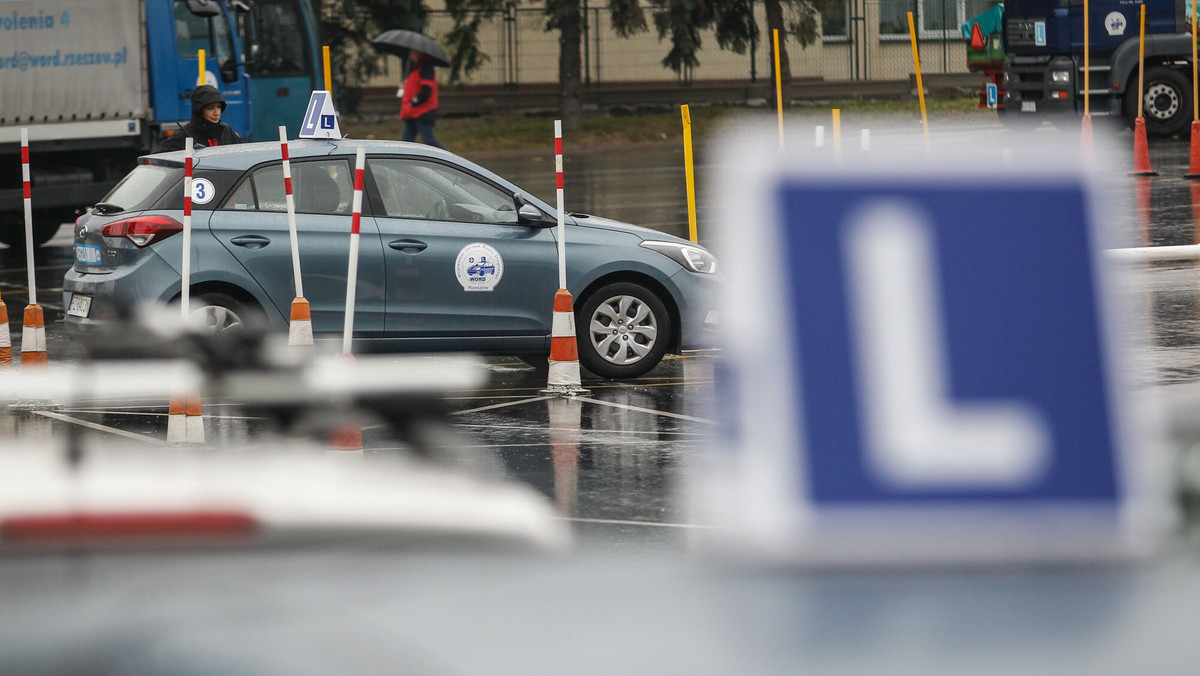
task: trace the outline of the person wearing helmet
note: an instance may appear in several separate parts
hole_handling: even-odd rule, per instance
[[[226,106],[224,98],[216,88],[209,85],[202,85],[195,88],[192,93],[192,116],[189,122],[180,126],[181,130],[163,139],[155,149],[155,153],[183,149],[185,145],[185,138],[191,136],[195,148],[234,144],[242,141],[241,137],[227,124],[219,121]]]

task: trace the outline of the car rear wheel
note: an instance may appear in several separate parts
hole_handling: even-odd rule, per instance
[[[671,320],[664,303],[651,291],[635,283],[616,283],[602,287],[586,298],[576,314],[580,364],[598,376],[614,379],[639,377],[657,366],[666,352],[672,333]]]
[[[213,292],[205,292],[191,299],[191,319],[202,327],[206,333],[219,334],[227,332],[259,327],[263,319],[261,311],[234,298],[225,294]]]

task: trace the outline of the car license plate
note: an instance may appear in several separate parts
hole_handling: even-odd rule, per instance
[[[1036,101],[1021,101],[1021,112],[1036,112]]]
[[[90,306],[92,301],[92,297],[87,295],[78,294],[74,294],[71,300],[67,315],[86,318],[90,310]]]
[[[95,245],[76,244],[75,249],[76,261],[83,264],[94,265],[99,265],[102,261],[100,247]]]

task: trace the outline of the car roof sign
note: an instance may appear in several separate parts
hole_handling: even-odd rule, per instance
[[[334,108],[332,95],[327,91],[319,90],[312,93],[301,125],[299,138],[341,138],[340,128],[336,112]]]

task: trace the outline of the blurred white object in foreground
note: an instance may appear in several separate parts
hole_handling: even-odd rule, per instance
[[[718,525],[728,551],[791,560],[847,563],[1053,561],[1118,558],[1152,552],[1170,516],[1160,480],[1159,430],[1132,412],[1121,338],[1131,316],[1113,305],[1109,265],[1102,254],[1114,238],[1115,153],[1101,146],[1094,157],[1082,157],[1076,135],[979,133],[938,139],[928,151],[918,136],[881,138],[868,156],[839,161],[804,150],[780,154],[770,131],[732,133],[721,146],[711,187],[719,197],[718,234],[729,282],[722,309],[726,359],[716,387],[726,429],[708,457],[693,495],[701,519]]]
[[[522,484],[494,481],[425,463],[395,458],[348,459],[326,454],[320,447],[292,444],[286,448],[225,451],[107,449],[89,451],[76,464],[43,449],[0,452],[0,546],[94,543],[101,545],[153,545],[208,539],[262,542],[367,537],[376,540],[419,538],[422,543],[478,540],[552,550],[564,549],[569,543],[569,532],[544,497]]]

